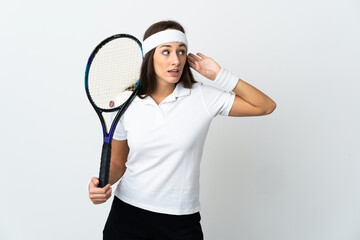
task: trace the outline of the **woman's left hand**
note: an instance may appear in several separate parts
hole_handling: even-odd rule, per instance
[[[211,80],[215,80],[217,76],[221,69],[221,67],[211,58],[204,55],[200,53],[198,53],[195,55],[191,53],[189,53],[187,59],[190,66],[191,67],[205,77]]]

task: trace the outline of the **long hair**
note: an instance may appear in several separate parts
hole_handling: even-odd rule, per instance
[[[141,68],[140,79],[140,84],[139,89],[137,95],[140,98],[144,98],[152,94],[155,90],[157,86],[156,83],[156,73],[155,73],[153,57],[154,56],[155,48],[154,48],[145,55],[143,61]],[[167,29],[175,29],[185,33],[184,28],[177,22],[169,20],[170,21],[162,21],[155,23],[149,27],[146,31],[144,35],[143,40],[147,39],[150,36],[158,32],[163,31]],[[187,88],[191,88],[196,81],[194,78],[189,66],[188,62],[186,60],[183,71],[178,83],[182,83],[183,87]]]

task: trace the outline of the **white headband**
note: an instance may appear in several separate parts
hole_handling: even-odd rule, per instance
[[[154,48],[162,44],[170,42],[179,42],[184,43],[187,47],[188,45],[187,40],[185,34],[182,32],[178,30],[168,29],[170,30],[166,30],[159,32],[158,32],[145,39],[142,45],[143,50],[143,54],[145,55]]]

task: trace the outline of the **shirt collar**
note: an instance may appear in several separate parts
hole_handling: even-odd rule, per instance
[[[177,98],[185,96],[190,95],[191,89],[182,87],[182,83],[177,83],[175,88],[174,91],[163,100],[162,103],[174,101],[176,101]],[[149,96],[145,97],[147,98],[142,99],[137,96],[136,97],[134,100],[135,101],[142,101],[146,104],[156,104],[156,102]]]

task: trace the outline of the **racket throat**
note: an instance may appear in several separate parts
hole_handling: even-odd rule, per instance
[[[112,136],[104,136],[104,144],[111,144],[112,140]]]

